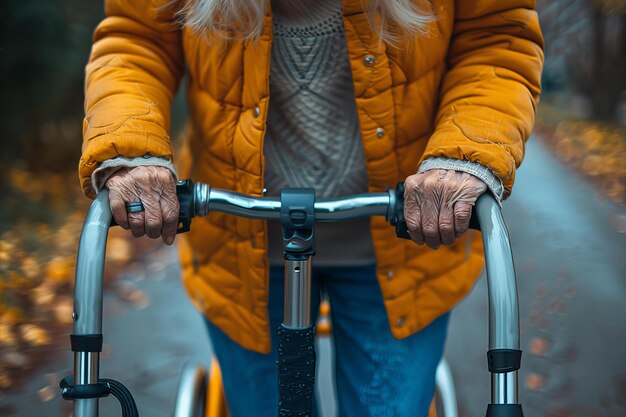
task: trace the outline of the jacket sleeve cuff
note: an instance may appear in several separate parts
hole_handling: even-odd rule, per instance
[[[107,180],[116,172],[120,169],[125,167],[152,166],[160,166],[169,169],[176,181],[178,180],[177,174],[172,162],[165,158],[155,157],[148,154],[141,157],[130,158],[124,157],[118,157],[107,160],[101,163],[99,167],[93,172],[91,178],[94,190],[98,193],[104,186]]]
[[[504,191],[504,186],[500,178],[493,173],[490,168],[475,162],[451,158],[441,157],[431,157],[422,162],[418,170],[419,173],[434,169],[440,169],[453,170],[470,173],[483,181],[494,196],[501,208],[502,205],[502,199]]]

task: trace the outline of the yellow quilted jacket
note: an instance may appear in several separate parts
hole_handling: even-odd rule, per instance
[[[415,173],[423,158],[438,156],[471,160],[490,167],[506,186],[505,197],[509,195],[532,125],[540,88],[543,43],[533,0],[432,0],[439,19],[431,25],[430,36],[413,38],[411,46],[387,47],[371,31],[359,0],[343,0],[343,15],[356,103],[366,160],[370,191],[382,191]],[[181,5],[165,0],[107,0],[106,17],[95,31],[93,47],[87,69],[83,151],[79,168],[81,184],[87,196],[94,196],[90,176],[102,161],[119,156],[134,157],[149,155],[174,158],[169,136],[170,106],[186,66],[189,75],[188,92],[191,126],[179,159],[179,176],[209,183],[213,186],[258,196],[262,195],[264,172],[263,144],[269,96],[269,69],[272,38],[271,9],[266,12],[264,30],[257,43],[232,40],[219,42],[213,33],[204,37],[178,25],[175,13]],[[190,233],[178,237],[184,283],[195,306],[241,346],[260,352],[270,351],[267,308],[268,280],[266,223],[212,212],[207,218],[195,219]],[[396,238],[393,229],[381,218],[371,219],[371,232],[377,259],[378,277],[393,335],[399,339],[415,333],[459,302],[471,289],[483,266],[482,241],[469,232],[453,245],[435,250]]]

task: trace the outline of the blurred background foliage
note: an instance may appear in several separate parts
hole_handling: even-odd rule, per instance
[[[82,195],[78,184],[77,165],[81,150],[84,69],[90,50],[93,30],[105,14],[102,0],[1,0],[0,5],[0,81],[2,122],[0,130],[0,400],[4,390],[16,387],[29,371],[37,369],[54,349],[66,348],[66,336],[71,323],[73,278],[77,245],[83,220],[89,203]],[[129,245],[127,236],[119,230],[112,230],[108,245],[107,285],[115,287],[115,277],[131,260],[156,247],[155,242],[143,241],[138,245]],[[143,302],[142,294],[125,291],[124,296],[139,303]],[[48,398],[50,390],[44,390],[42,399]]]
[[[76,249],[81,224],[88,202],[80,193],[76,171],[81,145],[81,139],[84,66],[88,58],[93,29],[103,17],[102,0],[1,0],[0,5],[0,110],[2,117],[0,128],[0,291],[0,396],[38,366],[55,344],[62,343],[64,348],[72,308],[71,291]],[[537,116],[537,132],[559,158],[594,183],[617,204],[626,205],[626,0],[537,0],[540,18],[546,41],[546,63],[543,78],[544,92]],[[146,240],[140,245],[128,244],[126,235],[113,230],[107,272],[110,286],[115,287],[115,275],[142,253],[153,249],[157,245]],[[175,109],[173,138],[185,122],[184,98],[179,95]],[[143,302],[140,293],[127,293],[128,299]]]
[[[611,199],[620,204],[626,203],[626,0],[538,0],[540,22],[544,36],[546,60],[543,75],[543,93],[537,116],[536,130],[564,163],[574,168],[576,172],[590,179]]]
[[[14,386],[28,369],[36,369],[44,354],[53,348],[54,334],[61,328],[66,331],[72,308],[71,281],[77,241],[86,204],[80,196],[76,175],[77,162],[80,152],[83,70],[90,48],[91,32],[104,13],[101,1],[65,0],[61,1],[3,0],[0,4],[0,110],[2,117],[0,136],[0,193],[2,201],[0,205],[0,392]]]
[[[79,139],[81,132],[84,66],[89,53],[93,28],[103,18],[103,6],[100,0],[61,0],[51,1],[29,0],[3,0],[0,7],[0,42],[2,57],[0,71],[2,98],[1,108],[3,119],[1,136],[2,162],[9,164],[19,162],[31,171],[67,169],[76,167],[80,151]]]
[[[583,96],[585,116],[600,120],[613,121],[625,118],[623,106],[626,82],[626,0],[539,0],[540,21],[546,42],[546,60],[543,83],[544,93],[549,93],[566,91]]]

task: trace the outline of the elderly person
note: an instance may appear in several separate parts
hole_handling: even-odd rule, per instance
[[[342,0],[194,0],[106,0],[106,17],[96,30],[87,72],[83,151],[79,169],[83,192],[92,198],[102,187],[108,187],[114,220],[137,236],[161,237],[168,245],[174,242],[178,210],[174,178],[189,178],[250,195],[278,195],[283,187],[314,187],[320,197],[336,197],[368,191],[382,191],[402,180],[407,184],[405,213],[412,241],[397,239],[392,228],[379,218],[318,225],[313,286],[328,293],[332,309],[339,416],[426,416],[433,395],[435,369],[442,354],[450,309],[469,293],[483,266],[481,241],[466,230],[476,197],[488,190],[500,201],[509,196],[531,127],[539,94],[543,44],[533,0]],[[274,331],[282,319],[282,259],[279,224],[214,213],[195,221],[191,232],[179,238],[183,282],[194,305],[203,313],[220,367],[231,417],[277,415],[276,348]],[[175,171],[169,133],[171,104],[186,67],[189,78],[187,92],[191,121]],[[126,203],[143,203],[144,211],[128,210]]]

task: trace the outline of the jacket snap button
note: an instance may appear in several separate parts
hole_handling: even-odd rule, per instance
[[[389,270],[387,273],[387,278],[390,280],[394,278],[394,274],[393,270]]]
[[[363,59],[365,64],[369,66],[373,66],[374,65],[376,60],[374,56],[375,55],[368,54]]]
[[[255,118],[259,116],[260,114],[260,108],[257,106],[256,106],[253,111],[253,114]]]
[[[404,318],[402,317],[400,317],[398,318],[396,323],[398,327],[402,327],[404,323]]]
[[[378,127],[376,131],[376,134],[378,138],[382,138],[384,135],[384,129],[380,127]]]

